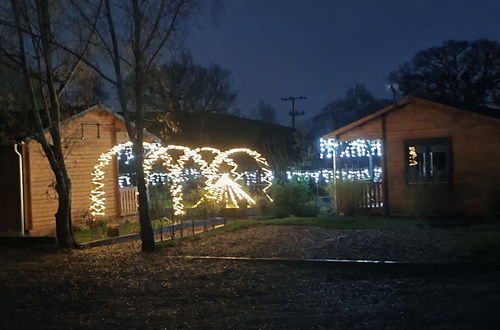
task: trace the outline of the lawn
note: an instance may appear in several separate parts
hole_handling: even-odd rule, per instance
[[[500,223],[493,223],[491,224],[474,225],[466,228],[459,233],[456,242],[456,246],[457,254],[465,259],[478,260],[483,260],[489,262],[493,262],[500,263]]]
[[[93,241],[100,240],[107,238],[107,231],[106,224],[102,224],[92,229],[88,228],[84,228],[75,230],[74,235],[76,242],[80,243],[84,243]],[[121,224],[119,229],[120,235],[125,235],[133,233],[136,233],[140,231],[139,222],[125,222]]]
[[[429,228],[429,223],[425,220],[406,218],[393,218],[385,217],[363,216],[350,217],[338,216],[334,216],[324,217],[290,217],[277,219],[255,220],[236,220],[228,221],[225,227],[218,228],[214,231],[206,234],[209,235],[216,235],[226,232],[258,226],[278,225],[289,226],[321,226],[336,229],[368,229],[388,230],[386,229],[403,230],[420,229]]]

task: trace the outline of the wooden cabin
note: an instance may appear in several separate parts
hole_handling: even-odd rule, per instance
[[[327,155],[332,158],[337,173],[343,169],[338,166],[342,161],[338,145],[355,141],[381,141],[381,173],[380,180],[359,180],[358,185],[365,185],[359,192],[355,205],[361,211],[376,211],[383,214],[398,216],[439,216],[494,217],[500,215],[500,109],[481,113],[472,112],[413,97],[408,97],[396,103],[340,128],[324,136],[323,140],[328,141],[338,149]],[[343,190],[337,188],[337,211],[343,212],[341,203]],[[342,188],[342,175],[337,174],[336,187]]]
[[[54,188],[55,179],[40,144],[33,140],[27,140],[21,144],[0,147],[0,180],[3,184],[0,190],[0,232],[20,233],[24,226],[24,234],[33,236],[52,235],[55,231],[55,215],[57,208],[57,195]],[[94,106],[62,122],[61,127],[64,150],[67,156],[66,163],[72,183],[72,219],[74,224],[88,221],[90,216],[89,212],[91,183],[91,174],[99,156],[114,146],[129,141],[123,117],[111,110],[101,106]],[[106,174],[104,188],[107,207],[106,216],[113,219],[137,213],[135,187],[120,189],[118,183],[118,165],[115,158],[105,170]]]

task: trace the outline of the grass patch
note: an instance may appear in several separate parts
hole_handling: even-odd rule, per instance
[[[107,229],[105,223],[92,229],[88,228],[78,230],[74,232],[75,241],[78,243],[85,243],[93,241],[100,240],[107,238]],[[120,235],[125,235],[134,233],[138,233],[140,230],[140,224],[137,222],[125,222],[120,224],[120,228],[119,231]]]
[[[476,225],[466,228],[459,233],[455,243],[456,252],[459,257],[465,259],[477,261],[493,262],[500,263],[500,223],[495,223],[493,224],[488,224]]]
[[[297,218],[293,217],[280,219],[273,219],[267,221],[269,225],[291,225],[320,226],[329,227],[335,229],[378,229],[382,230],[393,229],[410,229],[427,228],[428,224],[423,220],[407,218],[396,218],[367,216],[355,216],[351,217],[341,216],[335,216],[333,217],[323,217]]]
[[[382,217],[366,216],[346,217],[335,216],[331,217],[290,217],[277,219],[255,220],[238,220],[228,221],[224,227],[220,227],[210,231],[200,234],[202,236],[210,236],[219,235],[228,232],[245,229],[253,227],[270,225],[297,226],[321,226],[336,229],[376,229],[381,230],[400,229],[415,229],[428,228],[428,223],[423,220],[407,218],[396,218]]]

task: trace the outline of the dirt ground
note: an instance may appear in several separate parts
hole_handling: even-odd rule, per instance
[[[136,242],[69,252],[0,249],[0,329],[94,329],[109,328],[132,329],[178,329],[182,328],[247,329],[497,329],[500,318],[500,271],[496,269],[478,269],[474,267],[422,268],[411,266],[395,267],[375,265],[328,264],[305,262],[215,260],[186,259],[181,256],[236,256],[243,257],[373,259],[420,263],[454,261],[452,242],[455,234],[453,230],[438,229],[398,231],[386,230],[337,230],[313,227],[262,226],[194,240],[186,240],[172,246],[164,246],[149,254],[138,252],[141,246]]]

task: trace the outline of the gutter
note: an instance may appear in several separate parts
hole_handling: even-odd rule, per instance
[[[20,235],[23,236],[25,235],[25,223],[24,202],[24,196],[23,181],[24,177],[23,168],[23,162],[22,155],[18,150],[18,145],[22,146],[23,142],[19,143],[21,144],[15,143],[14,146],[14,150],[17,155],[18,155],[19,173],[19,180],[20,202],[20,219],[21,217],[20,226]]]

